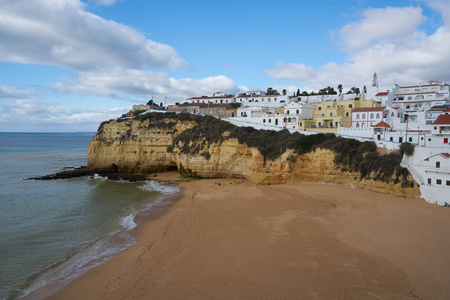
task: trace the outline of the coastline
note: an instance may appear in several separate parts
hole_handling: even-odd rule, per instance
[[[184,190],[184,196],[159,217],[144,221],[132,230],[137,243],[110,261],[89,271],[46,299],[124,299],[165,298],[186,299],[211,298],[215,299],[236,298],[315,298],[324,299],[332,297],[339,299],[381,298],[410,299],[416,297],[425,298],[450,298],[450,288],[446,283],[450,270],[450,234],[445,230],[450,227],[449,210],[418,199],[410,199],[340,186],[312,184],[293,184],[262,186],[254,186],[245,181],[228,179],[203,179],[198,181],[179,183]],[[166,180],[162,172],[155,179]]]
[[[85,265],[82,270],[78,270],[78,274],[73,274],[66,278],[58,278],[53,282],[51,281],[39,288],[30,292],[27,296],[22,296],[21,299],[44,299],[49,296],[54,294],[77,279],[81,277],[92,269],[102,265],[122,254],[127,249],[135,244],[136,233],[141,225],[150,221],[158,218],[166,214],[169,209],[183,196],[183,188],[177,186],[178,192],[169,194],[164,194],[155,202],[148,207],[138,212],[132,220],[130,220],[132,224],[130,229],[125,229],[120,232],[115,233],[120,235],[115,238],[117,244],[111,245],[116,251],[112,252],[103,258],[103,262],[96,262],[92,261]],[[178,172],[168,172],[159,176],[156,174],[150,179],[145,180],[157,182],[159,184],[167,184],[171,185],[179,175]],[[127,240],[134,241],[131,243],[122,244],[124,238],[120,237],[127,237]],[[121,180],[124,176],[116,178]],[[77,176],[72,176],[68,178],[79,177]],[[99,253],[101,258],[104,254]],[[45,180],[50,180],[46,178]],[[133,181],[133,179],[128,181]]]

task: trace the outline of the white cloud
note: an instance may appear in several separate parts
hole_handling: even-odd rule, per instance
[[[4,104],[0,109],[0,125],[3,130],[8,131],[41,131],[54,132],[95,131],[102,120],[107,120],[118,117],[129,110],[129,107],[118,108],[107,110],[96,110],[76,109],[67,107],[60,105],[49,105],[41,100],[33,99],[20,99],[9,103]]]
[[[389,7],[385,8],[369,8],[363,12],[363,18],[359,21],[351,23],[342,27],[338,32],[338,43],[348,50],[363,49],[373,44],[373,42],[392,41],[397,42],[402,41],[422,23],[427,19],[422,14],[422,9],[419,7],[407,7],[403,8]]]
[[[140,68],[145,65],[150,68],[187,68],[187,62],[180,57],[176,50],[169,46],[149,40],[132,28],[113,21],[106,20],[85,10],[85,4],[78,0],[17,0],[13,1],[5,0],[0,0],[0,34],[2,41],[0,45],[0,60],[16,63],[38,64],[62,66],[77,70],[87,70],[116,67],[131,68]]]
[[[12,87],[8,86],[0,86],[0,100],[3,99],[20,99],[27,98],[31,96],[35,95],[35,92],[30,90],[19,88]]]
[[[76,93],[109,97],[120,97],[124,95],[130,95],[140,97],[147,99],[153,95],[158,96],[169,96],[171,100],[181,101],[191,96],[204,95],[208,95],[216,91],[220,91],[235,92],[241,90],[234,81],[223,75],[208,77],[200,79],[185,78],[179,79],[169,77],[166,73],[132,69],[115,69],[107,72],[97,71],[92,71],[80,72],[76,85],[72,82],[67,83],[59,82],[48,87],[54,90],[63,93]]]
[[[419,25],[426,19],[423,15],[421,8],[410,7],[398,8],[388,7],[384,9],[367,9],[364,13],[362,19],[344,26],[339,30],[337,38],[342,48],[346,50],[347,61],[341,64],[330,62],[318,68],[307,66],[301,63],[277,63],[274,69],[264,72],[272,79],[291,79],[300,81],[311,89],[317,90],[329,85],[336,87],[339,83],[348,87],[370,85],[373,73],[377,71],[380,84],[393,84],[394,80],[400,84],[412,84],[436,78],[436,73],[439,72],[441,79],[450,78],[450,61],[447,56],[450,51],[450,29],[447,23],[429,35],[419,29]],[[442,1],[427,1],[427,3],[434,3],[434,8],[445,15],[450,13],[450,5]]]

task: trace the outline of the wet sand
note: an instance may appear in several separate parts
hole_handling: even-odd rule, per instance
[[[286,299],[450,299],[450,208],[443,208],[418,199],[407,199],[361,190],[329,185],[305,184],[254,186],[245,181],[216,179],[179,183],[186,188],[184,197],[159,218],[148,221],[136,228],[136,244],[111,261],[90,271],[48,299]],[[169,179],[173,175],[160,175],[159,179]]]

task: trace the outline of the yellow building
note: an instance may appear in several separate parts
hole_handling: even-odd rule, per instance
[[[315,108],[313,112],[313,120],[299,120],[299,124],[298,128],[302,130],[322,132],[337,133],[337,129],[341,127],[351,127],[351,111],[356,108],[378,107],[382,104],[374,100],[365,100],[363,97],[359,100],[327,101],[315,104]]]

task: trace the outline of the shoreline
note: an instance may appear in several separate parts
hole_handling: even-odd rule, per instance
[[[121,237],[124,233],[131,239],[135,241],[134,243],[126,245],[118,244],[113,245],[119,249],[112,254],[109,254],[105,261],[100,263],[90,262],[77,274],[72,277],[59,279],[53,282],[49,282],[41,287],[20,298],[21,299],[44,299],[56,293],[60,290],[85,274],[91,270],[96,268],[108,262],[121,254],[136,243],[136,236],[140,226],[146,223],[165,215],[172,206],[183,197],[183,188],[177,185],[178,192],[172,194],[162,195],[160,199],[149,207],[143,210],[139,211],[133,219],[136,226],[130,229],[126,229],[118,233]],[[178,172],[168,172],[162,176],[158,176],[156,173],[152,179],[146,179],[149,181],[154,181],[161,184],[172,184],[178,176]],[[117,180],[117,178],[111,179],[107,180]]]
[[[132,230],[137,243],[106,263],[92,269],[46,299],[118,299],[131,298],[142,299],[150,297],[195,299],[202,298],[328,298],[332,296],[338,299],[380,298],[445,298],[450,296],[450,288],[444,283],[450,272],[450,235],[444,230],[450,226],[449,211],[419,199],[409,199],[341,186],[312,184],[291,184],[264,186],[253,186],[245,180],[221,179],[204,179],[196,181],[179,183],[185,189],[183,197],[160,216],[143,222]],[[165,176],[160,173],[155,179],[161,179]]]

